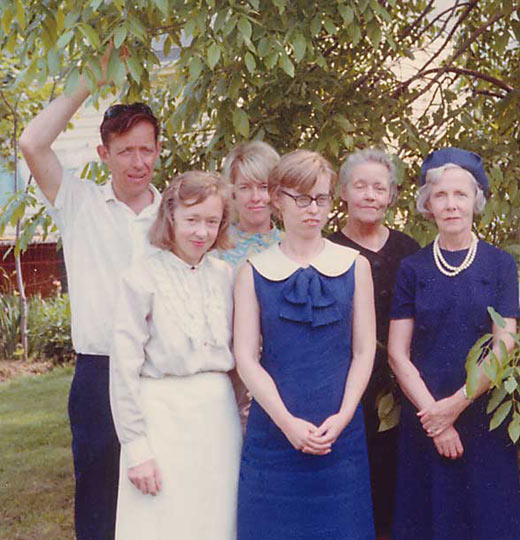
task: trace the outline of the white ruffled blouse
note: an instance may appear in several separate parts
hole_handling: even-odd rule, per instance
[[[123,274],[116,310],[110,362],[110,398],[115,425],[121,444],[126,446],[130,467],[153,457],[146,439],[146,428],[139,402],[139,381],[141,377],[161,378],[168,375],[187,376],[200,372],[211,371],[227,372],[234,368],[234,360],[231,350],[232,312],[232,271],[228,263],[206,255],[198,265],[192,266],[168,251],[162,250],[138,261]]]

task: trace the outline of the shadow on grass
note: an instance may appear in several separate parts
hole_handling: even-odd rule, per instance
[[[69,540],[73,538],[73,497],[74,483],[67,408],[68,393],[73,371],[73,367],[65,367],[39,376],[22,376],[0,384],[0,538],[8,540]]]

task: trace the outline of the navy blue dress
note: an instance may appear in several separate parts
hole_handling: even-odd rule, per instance
[[[432,440],[426,436],[412,404],[405,398],[402,408],[399,438],[398,475],[395,508],[393,540],[514,540],[520,538],[520,490],[516,449],[507,436],[506,425],[489,432],[490,417],[486,412],[487,396],[483,395],[460,415],[455,424],[464,448],[463,456],[455,461],[439,456]],[[476,257],[471,266],[454,277],[444,276],[435,265],[431,244],[403,261],[399,271],[393,297],[391,319],[414,318],[414,328],[410,356],[435,400],[450,396],[465,383],[465,357],[479,337],[491,331],[492,323],[486,309],[491,305],[506,318],[518,317],[518,284],[515,262],[511,256],[480,240]],[[444,257],[452,266],[458,266],[468,251],[443,252]]]
[[[359,405],[352,420],[336,441],[330,454],[323,456],[305,454],[294,449],[283,433],[257,403],[253,401],[248,421],[241,462],[238,501],[238,540],[370,540],[374,538],[367,454],[362,410]],[[285,279],[274,281],[262,276],[255,268],[253,263],[254,284],[261,311],[261,330],[263,341],[261,364],[272,377],[287,408],[294,415],[318,425],[340,409],[351,359],[351,322],[355,263],[346,272],[336,277],[328,277],[312,267],[300,268]]]

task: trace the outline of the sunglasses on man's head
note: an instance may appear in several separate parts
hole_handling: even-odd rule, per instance
[[[123,113],[127,112],[131,112],[142,113],[148,116],[154,117],[152,109],[147,105],[143,103],[137,102],[130,104],[116,104],[111,106],[105,111],[104,116],[104,120],[108,120],[116,117]]]

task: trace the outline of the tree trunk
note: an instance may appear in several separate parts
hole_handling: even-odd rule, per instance
[[[27,298],[25,292],[21,260],[21,250],[15,248],[14,254],[15,258],[16,279],[20,300],[20,332],[21,344],[23,352],[23,359],[26,363],[28,359],[28,346],[27,323]],[[13,110],[14,123],[13,136],[14,160],[14,191],[17,192],[19,187],[18,167],[17,169],[18,159],[17,118],[16,110]],[[15,246],[18,246],[20,238],[21,219],[19,218],[16,223],[15,236]]]

